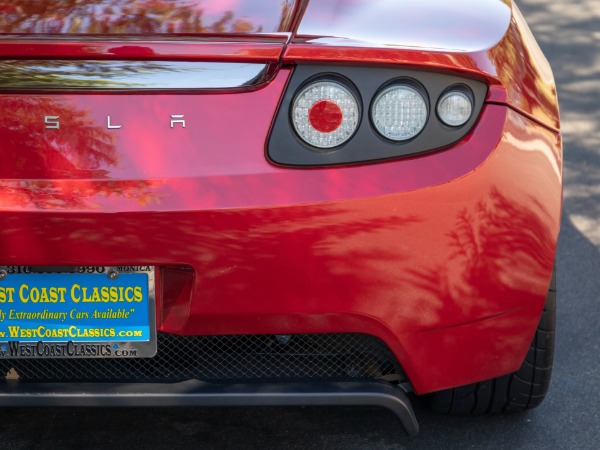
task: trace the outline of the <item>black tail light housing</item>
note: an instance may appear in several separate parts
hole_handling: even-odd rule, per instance
[[[421,154],[445,148],[463,139],[475,125],[482,109],[488,88],[484,82],[458,76],[432,72],[389,68],[301,65],[295,68],[273,124],[267,146],[267,157],[276,164],[290,166],[324,166],[363,163]],[[359,123],[351,137],[341,144],[330,148],[319,148],[307,142],[299,134],[293,120],[294,101],[303,90],[312,83],[324,81],[343,84],[354,96],[359,104]],[[396,140],[387,138],[373,121],[373,104],[389,86],[409,86],[423,98],[427,112],[425,122],[420,131],[408,139]],[[441,98],[452,89],[459,89],[467,94],[472,101],[472,112],[468,120],[460,126],[448,126],[436,115],[436,107]]]

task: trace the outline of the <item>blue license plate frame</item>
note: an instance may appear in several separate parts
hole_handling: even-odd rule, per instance
[[[156,327],[155,266],[92,266],[64,267],[0,266],[0,358],[122,358],[153,357],[157,352]]]

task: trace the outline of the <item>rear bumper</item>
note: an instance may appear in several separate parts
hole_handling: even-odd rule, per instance
[[[560,136],[499,105],[487,105],[474,132],[453,148],[427,155],[384,163],[352,167],[302,170],[278,168],[240,149],[239,173],[221,174],[215,165],[202,176],[127,180],[5,180],[0,183],[0,240],[4,265],[155,265],[159,274],[157,290],[158,331],[187,335],[339,333],[366,333],[382,339],[397,357],[418,394],[490,378],[516,370],[524,357],[539,318],[551,275],[559,227],[562,182]],[[174,170],[184,174],[190,170],[185,160]]]
[[[210,384],[192,380],[174,384],[125,384],[117,385],[95,384],[53,384],[5,385],[0,387],[0,400],[4,406],[72,406],[127,407],[141,406],[148,407],[191,406],[213,407],[246,406],[377,406],[389,409],[396,415],[409,436],[418,434],[419,427],[409,399],[402,390],[382,382],[249,385],[226,385]]]

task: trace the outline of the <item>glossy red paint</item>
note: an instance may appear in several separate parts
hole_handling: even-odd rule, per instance
[[[347,39],[354,45],[370,48],[384,46],[398,46],[436,52],[449,52],[454,53],[480,51],[491,47],[501,40],[508,28],[511,16],[511,10],[507,2],[499,0],[455,0],[451,2],[441,2],[437,0],[406,1],[382,0],[375,2],[368,0],[350,0],[320,1],[310,0],[297,31],[297,36],[329,37]]]
[[[416,390],[422,393],[505,373],[518,367],[537,322],[551,271],[558,230],[561,178],[558,136],[500,105],[486,105],[477,128],[464,141],[445,151],[385,163],[341,168],[303,170],[274,167],[262,154],[268,130],[290,71],[282,70],[268,87],[249,93],[216,95],[2,95],[0,105],[36,121],[47,101],[68,109],[73,115],[60,129],[33,131],[31,141],[10,141],[15,131],[3,125],[1,151],[12,155],[2,170],[0,189],[0,242],[5,264],[52,265],[152,264],[168,268],[163,273],[158,320],[160,330],[189,334],[296,333],[351,331],[373,334],[385,340],[399,358]],[[123,129],[105,130],[105,114],[123,114]],[[169,113],[185,113],[187,128],[168,128]],[[49,131],[58,131],[74,137],[53,150]],[[95,140],[110,144],[79,155],[78,139],[89,144]],[[229,133],[232,110],[239,116],[237,133]],[[511,341],[495,339],[500,329]],[[210,104],[211,116],[203,113]],[[533,164],[541,170],[528,171]]]
[[[383,27],[377,22],[369,22],[363,12],[368,9],[376,10],[368,0],[336,2],[335,15],[331,4],[323,2],[311,2],[292,44],[287,47],[283,61],[292,64],[317,60],[340,64],[393,64],[462,73],[472,77],[486,80],[491,88],[486,101],[505,104],[557,132],[560,126],[555,84],[548,63],[533,38],[516,5],[509,6],[501,0],[463,0],[442,5],[435,1],[437,8],[423,9],[423,2],[403,4],[384,2],[379,6],[388,12],[382,16],[393,20],[399,17],[407,17],[407,26]],[[453,13],[446,12],[449,7]]]
[[[1,93],[0,140],[0,250],[3,265],[157,265],[159,330],[190,335],[273,333],[363,332],[382,338],[395,353],[418,394],[495,377],[516,370],[523,360],[539,318],[552,271],[560,221],[562,157],[554,83],[517,12],[498,0],[476,3],[509,15],[503,26],[477,28],[473,41],[460,36],[454,49],[431,50],[353,42],[353,34],[331,37],[302,35],[320,25],[314,12],[331,4],[311,2],[297,33],[281,60],[284,65],[268,85],[251,92],[186,94]],[[478,122],[467,138],[449,148],[422,156],[348,167],[308,169],[282,168],[269,163],[264,153],[270,127],[292,69],[285,66],[318,60],[335,64],[393,64],[459,73],[488,81],[491,90]],[[249,36],[233,41],[78,41],[54,40],[4,41],[0,46],[0,57],[228,60],[277,63],[286,44],[281,38]],[[348,22],[366,2],[337,2]],[[60,130],[44,129],[44,114],[61,115]],[[441,40],[439,24],[410,29]],[[187,127],[170,127],[170,114],[184,114]],[[107,116],[122,129],[106,129]]]
[[[245,41],[216,39],[208,40],[181,40],[176,42],[131,40],[95,41],[33,40],[13,39],[0,41],[0,58],[26,58],[33,59],[44,58],[67,59],[109,59],[176,60],[234,62],[267,63],[278,63],[286,41],[286,36],[272,36],[268,38],[261,36],[249,38]]]
[[[289,74],[289,70],[282,70],[266,88],[246,93],[186,95],[124,94],[103,95],[69,94],[56,95],[10,94],[0,95],[0,107],[15,113],[0,117],[0,129],[3,133],[0,149],[7,158],[7,164],[0,166],[1,183],[6,189],[0,197],[0,205],[6,208],[39,210],[61,208],[71,210],[118,212],[152,209],[167,210],[240,208],[326,201],[379,196],[443,184],[471,172],[485,160],[501,135],[504,113],[492,106],[485,107],[476,131],[450,150],[380,164],[308,170],[282,169],[269,163],[263,155],[270,125]],[[63,117],[59,131],[44,129],[44,111]],[[124,197],[110,195],[111,190],[125,189],[131,183],[141,182],[145,189],[132,191]],[[184,114],[187,128],[170,128],[170,113]],[[122,129],[110,130],[106,128],[108,114]],[[236,133],[231,133],[232,110],[236,112]],[[49,202],[45,208],[42,192],[49,192]],[[136,203],[144,193],[149,194],[149,200]],[[88,151],[83,151],[78,142],[86,142]],[[18,200],[21,196],[29,197],[31,201]],[[17,198],[9,194],[13,188]]]
[[[295,5],[295,0],[262,0],[258,2],[253,0],[102,0],[63,0],[59,2],[43,0],[13,0],[0,3],[0,34],[53,35],[155,35],[273,32],[288,31],[292,24]]]

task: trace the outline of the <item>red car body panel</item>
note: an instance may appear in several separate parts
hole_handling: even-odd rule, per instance
[[[339,3],[311,2],[292,45],[285,50],[284,62],[297,63],[317,60],[335,63],[342,61],[355,64],[395,64],[411,67],[427,67],[437,71],[456,71],[486,80],[490,86],[488,101],[507,104],[556,131],[560,127],[555,85],[550,67],[534,39],[518,8],[497,0],[465,0],[444,4],[432,0],[416,3],[408,2],[399,7],[407,23],[393,27],[366,20],[365,11],[376,9],[368,0],[340,2],[347,7],[338,7]],[[395,22],[392,3],[383,3],[381,16]]]
[[[268,84],[240,92],[163,94],[133,93],[4,92],[0,96],[0,152],[5,160],[0,167],[0,251],[4,265],[157,265],[158,330],[185,335],[276,334],[356,332],[378,336],[392,349],[418,394],[491,378],[514,371],[521,365],[539,320],[552,272],[560,222],[562,187],[562,155],[555,87],[548,67],[514,6],[491,0],[481,3],[480,17],[500,10],[506,17],[505,25],[476,27],[472,34],[448,42],[441,33],[443,15],[406,30],[415,34],[405,42],[355,42],[374,29],[366,25],[357,36],[345,24],[358,23],[363,2],[337,2],[334,16],[329,3],[311,1],[299,22],[305,4],[295,5],[296,17],[288,21],[287,36],[250,34],[210,40],[111,40],[7,39],[0,43],[1,58],[157,59],[262,62],[282,65]],[[343,167],[297,169],[275,165],[264,155],[270,129],[294,65],[311,62],[334,64],[389,65],[449,72],[486,81],[491,88],[476,127],[460,142],[437,152],[389,161]],[[61,110],[61,128],[51,135],[44,128],[44,110]],[[474,2],[462,1],[461,20],[452,26],[467,30]],[[169,114],[186,114],[187,128],[169,128]],[[105,129],[107,115],[124,126],[118,130]],[[418,33],[433,38],[418,49]],[[328,29],[328,17],[342,22]]]
[[[60,2],[17,0],[0,4],[0,34],[53,36],[68,35],[117,35],[124,36],[139,35],[154,36],[236,34],[287,32],[295,26],[295,18],[298,14],[295,0],[263,0],[259,2],[252,0],[127,0],[89,1],[64,1]]]
[[[37,59],[41,58],[110,60],[112,59],[141,60],[139,59],[235,62],[262,63],[278,63],[286,42],[286,36],[270,36],[258,40],[250,41],[215,39],[210,41],[194,40],[183,40],[175,42],[163,41],[154,42],[138,41],[125,42],[112,40],[100,41],[44,41],[29,39],[7,40],[2,42],[0,49],[0,58],[26,58]]]

